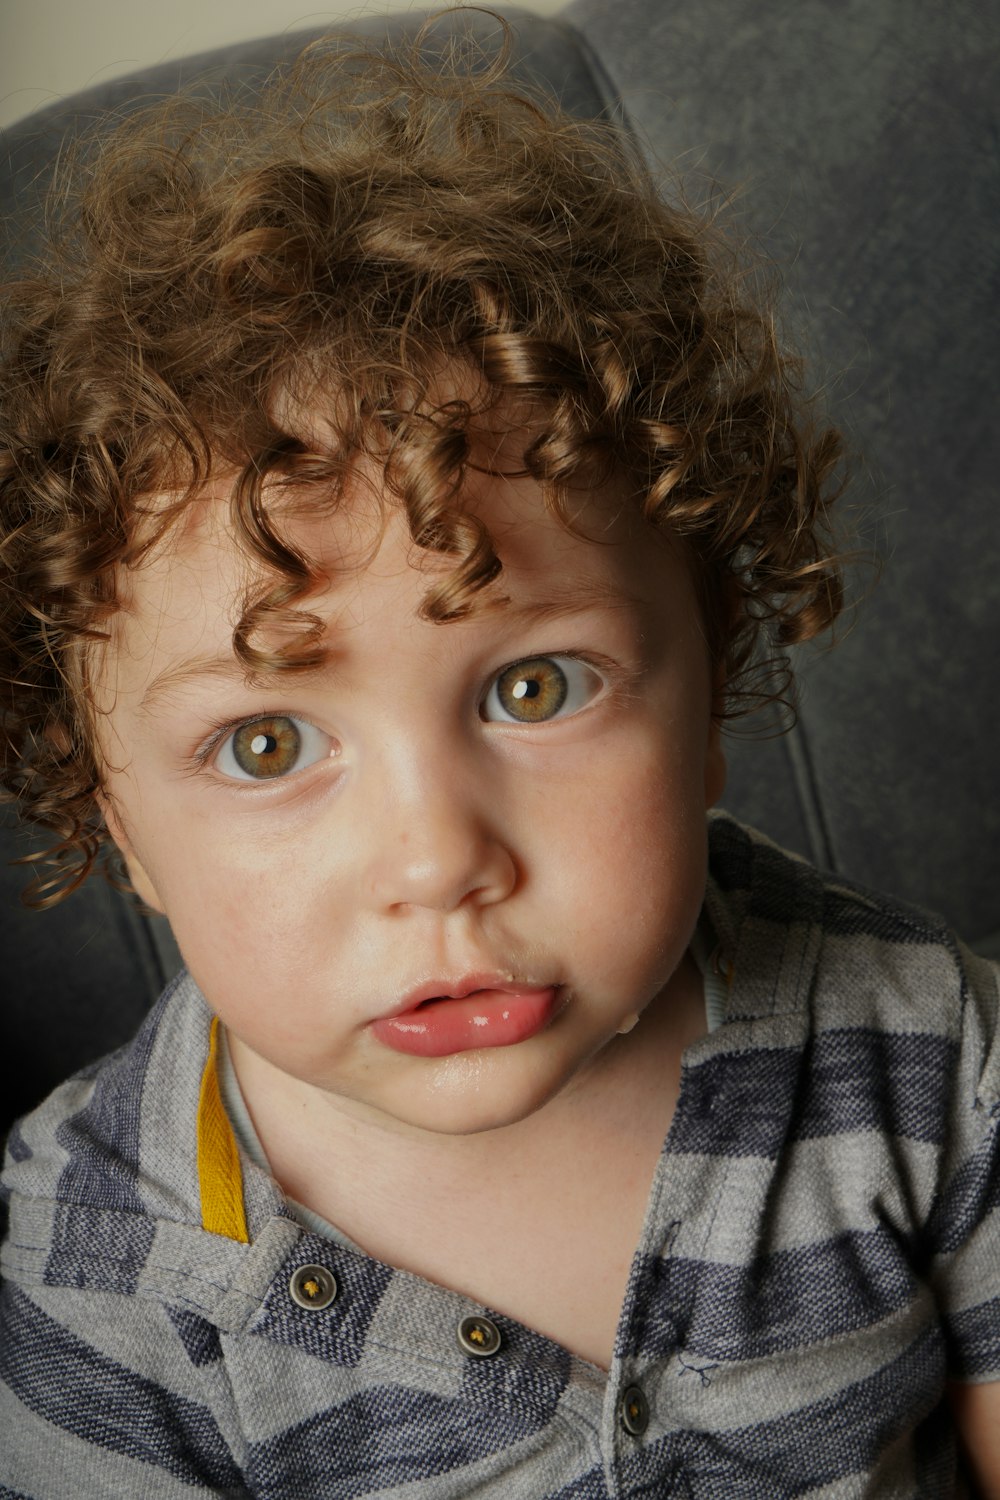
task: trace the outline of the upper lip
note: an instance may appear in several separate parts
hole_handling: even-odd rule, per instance
[[[437,978],[420,984],[407,993],[398,1005],[387,1013],[387,1018],[412,1011],[424,1002],[437,999],[462,999],[481,990],[489,990],[512,994],[527,991],[536,991],[554,987],[535,980],[515,977],[509,972],[473,972],[454,979]]]

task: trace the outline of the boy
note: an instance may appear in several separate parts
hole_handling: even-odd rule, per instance
[[[169,917],[187,966],[129,1048],[66,1085],[12,1134],[5,1177],[2,1484],[10,1494],[335,1496],[946,1495],[961,1492],[956,1425],[985,1494],[1000,1494],[996,975],[926,917],[820,876],[722,816],[721,720],[762,695],[780,648],[829,627],[840,609],[839,571],[827,541],[831,436],[810,437],[764,315],[712,263],[708,230],[658,201],[606,132],[541,112],[488,72],[477,78],[319,55],[245,119],[159,115],[111,144],[85,193],[68,264],[15,293],[4,373],[4,648],[12,691],[7,782],[60,836],[66,885],[113,839],[140,898]]]

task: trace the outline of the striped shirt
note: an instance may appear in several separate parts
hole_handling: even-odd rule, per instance
[[[12,1134],[3,1182],[10,1209],[0,1309],[0,1497],[220,1496],[512,1500],[605,1500],[609,1497],[961,1496],[946,1380],[1000,1380],[1000,1051],[997,968],[966,952],[937,920],[816,872],[720,814],[711,818],[707,913],[733,976],[725,1022],[686,1053],[679,1103],[657,1169],[608,1373],[595,1368],[524,1325],[301,1225],[266,1171],[238,1151],[219,1088],[213,1016],[188,975],[176,980],[131,1045],[62,1087]]]

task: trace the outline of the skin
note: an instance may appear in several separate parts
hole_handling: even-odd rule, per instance
[[[360,483],[347,511],[294,521],[294,540],[326,566],[330,584],[307,604],[327,622],[328,663],[317,674],[248,683],[230,649],[248,568],[228,529],[225,497],[209,495],[130,579],[130,598],[98,676],[99,737],[106,768],[104,811],[141,897],[168,916],[187,964],[223,1023],[246,1100],[279,1182],[381,1256],[505,1309],[599,1364],[605,1364],[657,1154],[673,1111],[682,1050],[702,1029],[700,987],[686,952],[702,898],[706,861],[704,811],[720,797],[725,775],[710,666],[689,566],[671,541],[621,517],[612,495],[582,500],[578,519],[593,539],[573,535],[547,514],[533,482],[478,475],[466,499],[489,528],[505,567],[472,619],[439,626],[419,619],[419,605],[442,563],[414,550],[402,519]],[[557,1015],[541,1032],[515,1045],[422,1059],[391,1052],[370,1029],[419,984],[485,970],[559,988]],[[535,724],[497,719],[489,690],[510,662],[541,656],[581,662],[569,711]],[[310,726],[303,762],[288,774],[257,782],[233,779],[228,730],[264,715],[292,715]],[[954,1388],[953,1407],[984,1496],[1000,1498],[1000,1385]],[[339,1161],[333,1190],[311,1170],[319,1147]],[[565,1275],[560,1289],[547,1273],[556,1254]],[[571,1246],[586,1245],[586,1264],[573,1266]],[[457,1192],[469,1211],[454,1218]]]
[[[441,561],[416,553],[398,511],[385,518],[375,496],[360,483],[348,511],[294,522],[295,540],[326,563],[331,585],[308,606],[328,620],[329,661],[318,674],[249,685],[232,657],[231,637],[246,579],[246,563],[229,534],[225,505],[212,499],[131,578],[131,600],[104,668],[101,723],[109,822],[142,898],[168,915],[186,963],[233,1038],[234,1055],[254,1054],[257,1082],[290,1098],[319,1089],[331,1108],[416,1131],[460,1133],[489,1130],[526,1117],[599,1062],[629,1017],[666,998],[698,915],[706,870],[704,811],[720,793],[724,774],[707,657],[689,570],[671,546],[639,523],[614,520],[607,500],[584,505],[601,544],[575,537],[546,512],[534,482],[479,475],[469,499],[494,536],[505,568],[494,601],[467,620],[443,626],[420,620],[417,611]],[[395,1009],[417,984],[486,970],[560,988],[559,1014],[543,1033],[522,1044],[436,1059],[401,1056],[373,1039],[369,1023]],[[554,654],[572,659],[577,709],[540,724],[485,719],[481,700],[500,671],[521,657]],[[268,714],[293,715],[310,726],[308,765],[266,781],[232,780],[232,760],[205,749],[222,726]],[[214,662],[178,679],[180,662]]]
[[[987,1382],[979,1385],[952,1385],[950,1392],[952,1410],[968,1457],[970,1470],[976,1482],[975,1493],[983,1500],[1000,1500],[1000,1382]]]
[[[705,813],[725,781],[710,667],[689,566],[675,545],[621,512],[614,495],[581,498],[578,520],[596,539],[575,536],[548,514],[532,480],[475,475],[465,497],[492,534],[504,571],[471,618],[442,626],[418,618],[426,591],[448,564],[415,550],[401,516],[360,481],[347,508],[290,522],[296,542],[324,564],[330,584],[307,602],[327,623],[328,660],[318,673],[250,684],[231,653],[248,567],[229,532],[225,497],[209,495],[135,574],[97,690],[107,819],[142,898],[168,916],[187,965],[224,1025],[244,1097],[273,1169],[288,1194],[329,1217],[373,1254],[489,1302],[606,1366],[657,1157],[671,1119],[684,1047],[704,1029],[699,981],[686,949],[701,905],[706,869]],[[431,1058],[395,1053],[373,1034],[372,1022],[398,1009],[415,987],[486,971],[557,990],[552,1021],[522,1043]],[[233,779],[231,728],[264,715],[295,715],[309,749],[299,769],[264,781]],[[491,689],[513,661],[555,656],[571,682],[565,710],[537,723],[500,718]],[[577,1275],[565,1256],[567,1242],[587,1249]],[[339,1164],[337,1174],[313,1170],[318,1154]],[[567,1272],[559,1290],[551,1282],[556,1254]]]

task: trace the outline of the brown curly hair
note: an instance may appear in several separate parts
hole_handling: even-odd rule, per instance
[[[30,898],[46,905],[81,883],[108,840],[96,799],[102,776],[87,696],[87,663],[121,605],[123,580],[211,479],[232,474],[233,527],[264,582],[247,596],[233,646],[248,670],[312,666],[321,648],[319,623],[300,607],[317,581],[309,561],[280,533],[280,496],[333,504],[359,455],[377,457],[389,496],[404,508],[414,543],[453,562],[423,603],[426,617],[443,622],[465,614],[501,568],[488,533],[461,505],[473,425],[484,413],[531,412],[523,464],[568,526],[571,490],[616,476],[650,523],[683,538],[695,562],[711,654],[727,686],[727,716],[780,696],[789,681],[783,648],[830,627],[841,606],[840,570],[830,539],[828,490],[838,442],[807,419],[791,362],[710,218],[663,201],[615,127],[574,119],[511,85],[505,58],[427,62],[324,43],[248,103],[220,106],[174,99],[80,149],[77,175],[57,193],[43,269],[7,288],[0,381],[0,674],[5,685],[2,784],[28,814],[57,833],[52,874]],[[322,393],[332,436],[319,453],[280,414]],[[440,371],[460,365],[476,395],[440,401]],[[292,617],[299,628],[279,650],[264,645],[263,627]]]

